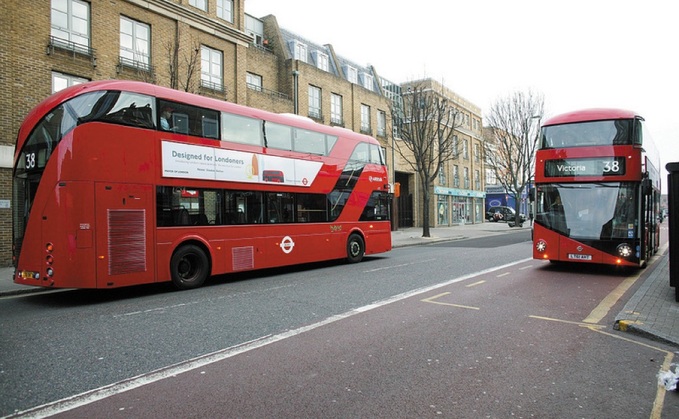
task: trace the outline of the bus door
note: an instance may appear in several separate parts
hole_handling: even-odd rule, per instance
[[[153,242],[155,208],[153,208],[153,187],[149,185],[106,183],[97,183],[95,187],[95,199],[97,230],[96,246],[97,264],[97,288],[116,287],[153,282],[155,280],[153,272],[154,250]]]

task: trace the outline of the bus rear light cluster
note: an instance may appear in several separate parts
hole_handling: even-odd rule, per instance
[[[47,269],[46,270],[46,276],[45,280],[51,279],[54,274],[54,271],[52,267],[54,260],[52,253],[54,249],[54,247],[52,243],[46,243],[45,248],[47,253],[46,258]]]

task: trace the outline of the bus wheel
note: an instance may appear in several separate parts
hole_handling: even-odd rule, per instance
[[[347,244],[347,257],[348,261],[352,263],[356,263],[361,261],[365,253],[365,244],[363,238],[358,234],[355,233],[350,235]]]
[[[205,253],[199,246],[193,245],[184,245],[177,249],[173,255],[170,263],[171,277],[172,281],[177,288],[182,290],[195,288],[201,286],[208,277],[209,269],[209,262]]]

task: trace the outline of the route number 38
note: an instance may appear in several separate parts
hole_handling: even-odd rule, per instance
[[[29,153],[25,154],[25,169],[28,170],[34,169],[36,166],[36,158],[35,153]]]
[[[615,160],[610,160],[612,161],[604,161],[603,173],[618,173],[620,170],[620,165],[619,161]]]

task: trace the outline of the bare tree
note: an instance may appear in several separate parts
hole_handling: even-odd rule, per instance
[[[427,80],[410,85],[402,94],[402,110],[397,106],[392,106],[392,120],[400,140],[395,142],[395,150],[407,163],[418,176],[422,199],[422,217],[423,237],[430,237],[430,204],[434,183],[444,163],[459,154],[455,130],[461,125],[460,110],[441,92],[435,91],[431,82]]]
[[[181,90],[188,92],[195,92],[195,82],[194,78],[197,72],[200,68],[200,47],[199,43],[192,39],[191,41],[192,49],[187,53],[181,51],[179,39],[179,31],[173,40],[166,42],[166,50],[168,57],[168,68],[170,76],[170,87],[174,89]]]
[[[498,99],[491,107],[486,118],[486,124],[490,130],[483,136],[487,139],[484,143],[486,163],[494,172],[495,176],[508,194],[514,198],[517,221],[520,210],[521,197],[533,179],[535,154],[538,145],[539,133],[539,120],[544,112],[544,95],[530,92],[516,92],[504,98]],[[515,227],[520,224],[514,223]]]

